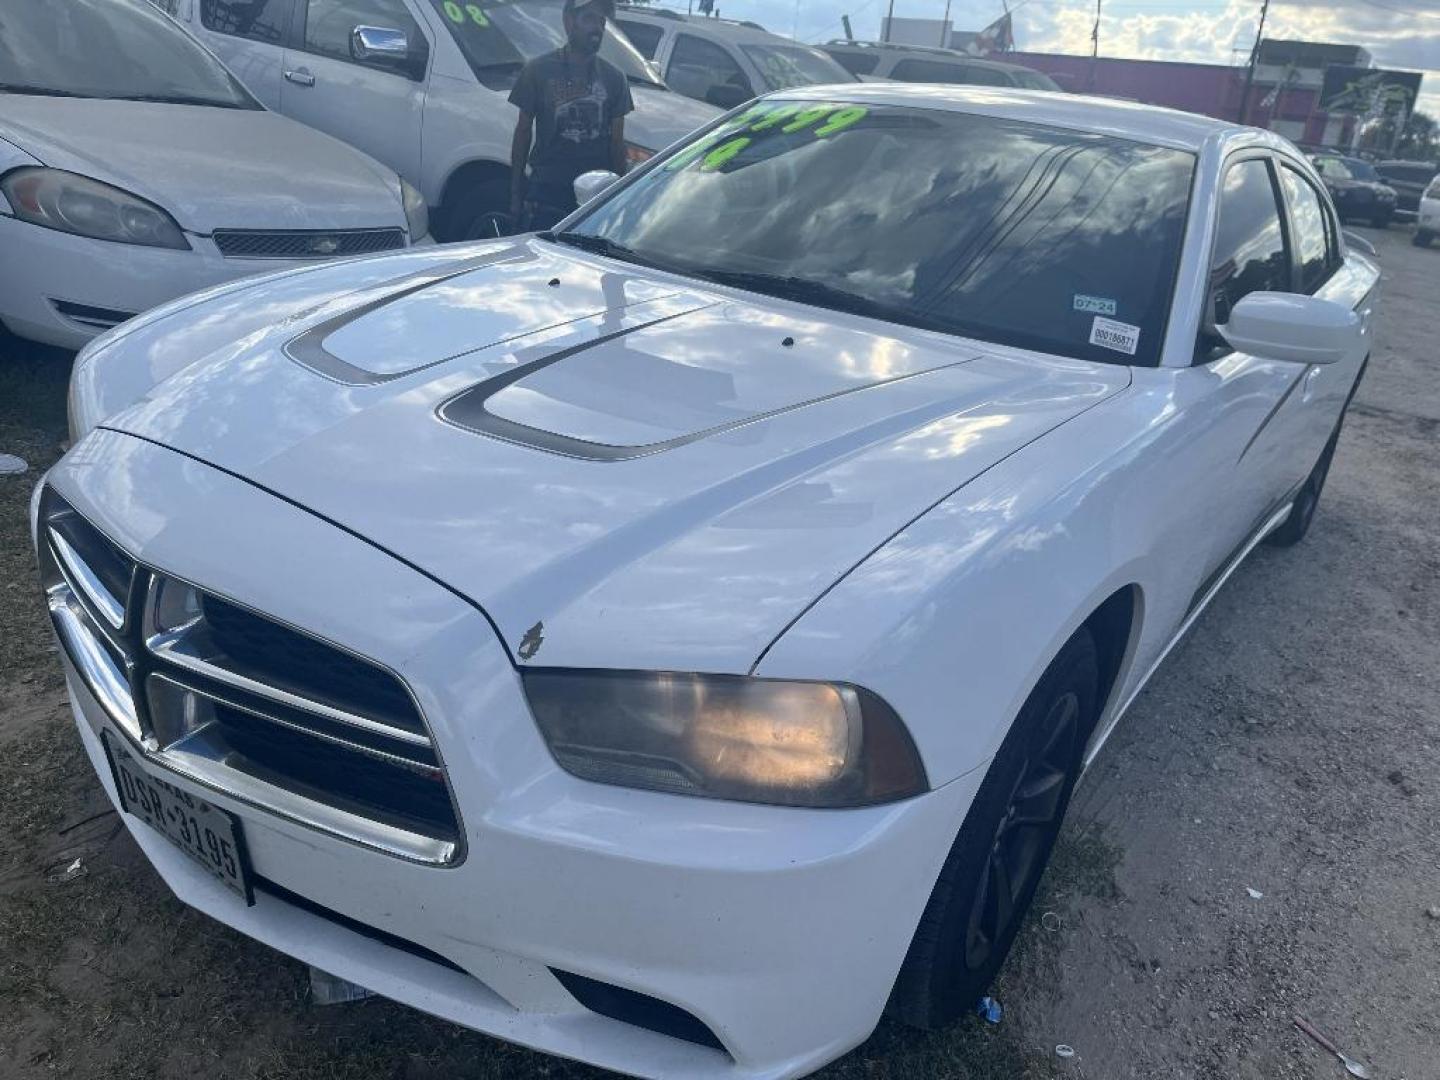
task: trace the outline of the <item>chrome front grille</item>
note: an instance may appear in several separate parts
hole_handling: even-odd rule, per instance
[[[461,850],[461,832],[445,770],[413,697],[399,678],[379,664],[133,560],[48,487],[41,496],[41,567],[51,615],[69,658],[111,719],[149,762],[268,811],[396,856],[430,864],[453,864]]]
[[[215,230],[211,236],[221,254],[226,258],[282,259],[331,258],[396,250],[405,247],[405,232],[397,227],[376,229],[263,231],[255,230]]]

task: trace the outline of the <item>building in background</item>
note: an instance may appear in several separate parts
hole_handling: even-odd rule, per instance
[[[950,22],[940,19],[906,18],[894,18],[882,17],[881,41],[888,43],[950,48],[967,52],[980,36],[980,32],[955,30]]]
[[[1421,74],[1374,69],[1369,52],[1361,46],[1266,39],[1262,40],[1245,111],[1245,122],[1268,128],[1306,146],[1372,150],[1378,154],[1390,153],[1420,92]],[[1237,66],[1021,52],[1008,52],[1004,59],[1044,72],[1068,91],[1096,94],[1181,109],[1227,120],[1239,120],[1248,68]]]

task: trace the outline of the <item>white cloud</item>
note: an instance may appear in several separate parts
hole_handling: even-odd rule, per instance
[[[1266,36],[1362,45],[1371,52],[1377,65],[1426,72],[1421,106],[1440,116],[1440,3],[1435,0],[1291,0],[1271,4]],[[1253,0],[1105,0],[1100,39],[1101,55],[1217,63],[1242,63],[1254,40],[1261,3]],[[746,0],[716,0],[724,16],[759,21],[774,32],[822,42],[842,35],[840,15],[849,12],[857,37],[877,38],[888,0]],[[1090,0],[1012,0],[1020,49],[1089,54],[1094,13]],[[1000,0],[952,0],[951,17],[956,27],[979,29],[1001,14]],[[941,18],[945,0],[896,0],[895,12],[898,17]],[[663,6],[685,10],[687,0],[662,0]]]

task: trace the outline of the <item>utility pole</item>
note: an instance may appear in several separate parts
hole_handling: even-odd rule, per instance
[[[893,18],[895,0],[890,0],[888,7],[888,12],[882,34],[882,42],[888,42]]]
[[[1241,98],[1237,120],[1244,125],[1247,118],[1249,101],[1253,84],[1260,46],[1263,39],[1263,33],[1270,0],[1263,0],[1259,26],[1255,42],[1251,52],[1245,83]]]
[[[944,17],[942,22],[940,46],[945,47],[949,46],[950,27],[951,0],[946,0],[945,11]]]
[[[1089,84],[1088,89],[1093,91],[1097,80],[1098,46],[1102,8],[1102,0],[1096,0],[1096,12],[1094,24],[1092,31],[1092,61],[1089,73]]]
[[[844,30],[846,40],[852,42],[855,40],[850,22],[850,18],[847,13],[842,16],[842,23]]]

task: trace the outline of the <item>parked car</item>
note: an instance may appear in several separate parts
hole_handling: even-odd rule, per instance
[[[1395,213],[1397,196],[1396,190],[1384,182],[1374,165],[1361,159],[1331,154],[1316,154],[1311,158],[1332,198],[1337,213],[1342,221],[1360,218],[1381,229],[1388,227]]]
[[[1397,161],[1381,161],[1376,166],[1376,170],[1385,182],[1397,191],[1397,208],[1402,211],[1418,212],[1420,199],[1433,178],[1440,173],[1440,165],[1429,162]]]
[[[1440,175],[1430,183],[1422,195],[1418,209],[1416,229],[1412,239],[1415,246],[1428,247],[1437,235],[1440,235]]]
[[[1047,75],[1021,65],[977,58],[953,49],[893,43],[881,43],[835,40],[823,47],[839,63],[857,77],[905,82],[1000,86],[1063,92],[1062,88]]]
[[[415,184],[432,210],[436,237],[444,241],[492,235],[508,227],[510,149],[517,113],[506,99],[525,61],[563,45],[562,0],[522,0],[483,6],[458,0],[171,0],[177,18],[199,34],[267,106],[362,148]],[[629,77],[636,108],[625,122],[631,162],[638,162],[718,115],[715,109],[671,92],[614,26],[608,27],[600,53]]]
[[[820,49],[768,32],[758,24],[632,6],[619,9],[615,22],[644,56],[654,62],[674,91],[728,110],[745,103],[759,94],[800,86],[854,82],[855,78]]]
[[[589,173],[576,184],[584,205],[552,232],[395,258],[258,281],[131,324],[82,353],[71,387],[75,446],[38,489],[32,525],[85,752],[143,852],[183,901],[334,975],[502,1038],[644,1076],[787,1078],[805,1074],[865,1039],[885,1011],[925,1027],[968,1013],[1007,953],[1043,870],[1075,783],[1154,670],[1257,543],[1296,544],[1308,530],[1367,351],[1378,268],[1344,247],[1327,194],[1307,160],[1275,134],[1167,110],[1013,90],[871,84],[786,91],[728,116],[620,181]]]
[[[428,238],[426,206],[417,192],[392,172],[359,151],[266,110],[202,46],[144,0],[68,0],[63,4],[19,4],[0,14],[0,320],[16,335],[71,348],[148,308],[210,284],[336,256],[394,250]]]

